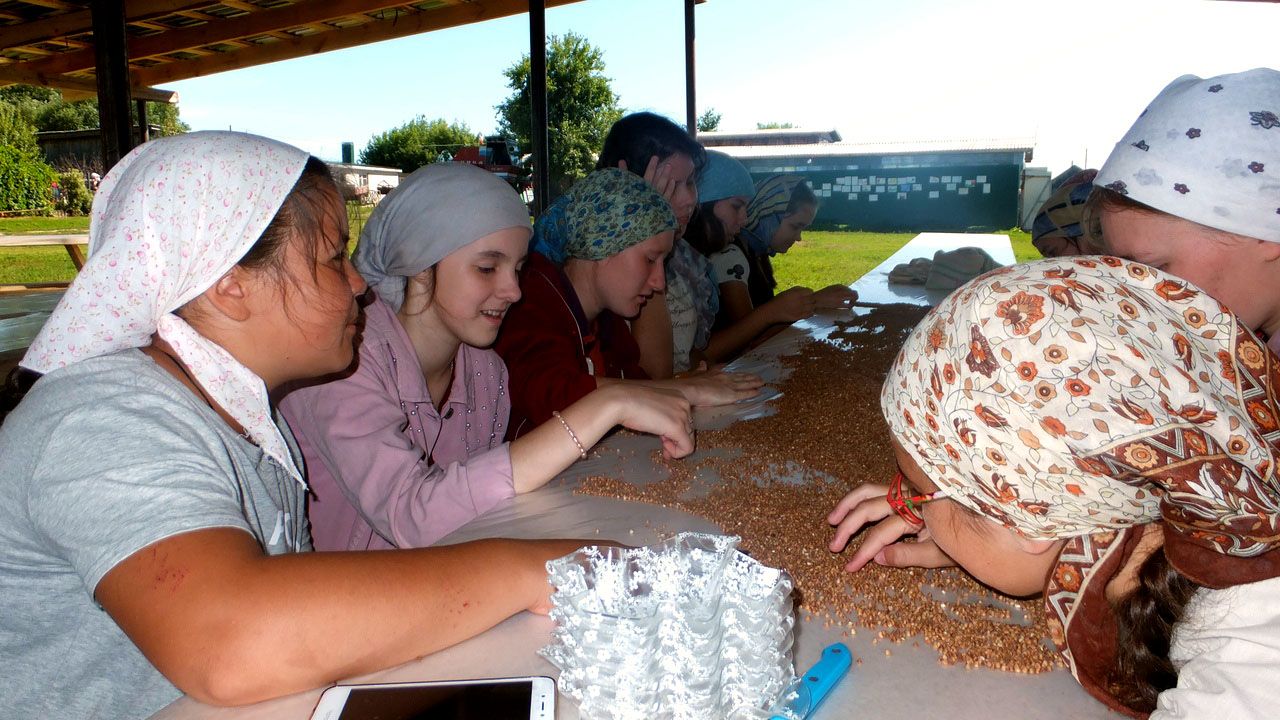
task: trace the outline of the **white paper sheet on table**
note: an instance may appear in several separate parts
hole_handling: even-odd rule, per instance
[[[1015,717],[1021,720],[1113,720],[1118,717],[1088,695],[1064,669],[1032,676],[940,665],[936,652],[920,641],[888,646],[874,644],[875,631],[862,631],[850,638],[817,622],[802,620],[796,624],[795,667],[806,668],[818,661],[824,646],[844,641],[860,660],[812,719],[865,718],[879,720],[917,720],[939,716],[954,720],[988,720],[993,717]],[[721,532],[711,522],[680,511],[645,504],[572,494],[581,477],[604,474],[643,484],[664,474],[649,458],[660,447],[656,439],[622,432],[611,437],[586,461],[579,463],[545,488],[508,501],[444,539],[446,544],[488,537],[546,538],[581,537],[593,544],[598,539],[610,539],[630,545],[649,544],[678,531]],[[555,667],[536,654],[551,638],[552,624],[548,618],[522,613],[473,639],[417,661],[359,679],[378,682],[555,674]],[[1013,263],[1013,251],[1006,236],[925,233],[852,285],[866,302],[930,304],[929,295],[920,286],[887,286],[887,271],[900,261],[971,245],[981,247],[1001,263]],[[216,709],[183,698],[156,715],[156,720],[190,720],[307,719],[320,693],[315,691],[245,708]],[[775,359],[830,329],[849,312],[821,314],[785,330],[732,365],[760,372],[776,385],[783,373]],[[728,409],[697,414],[698,427],[762,411],[760,402],[748,401]],[[577,705],[562,695],[556,707],[558,720],[578,720]],[[815,522],[821,522],[826,508],[814,508]]]

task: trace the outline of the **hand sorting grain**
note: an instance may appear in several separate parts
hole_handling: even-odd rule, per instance
[[[884,632],[884,639],[896,643],[918,635],[938,650],[942,663],[1039,673],[1058,666],[1057,657],[1041,643],[1048,634],[1041,604],[1001,598],[1013,611],[991,608],[989,591],[962,572],[869,566],[854,577],[846,574],[826,549],[832,538],[818,514],[837,504],[851,485],[892,476],[894,464],[884,449],[891,440],[875,406],[883,377],[903,341],[928,308],[893,304],[841,322],[826,341],[805,343],[796,355],[781,360],[793,373],[782,383],[775,414],[699,434],[699,453],[682,463],[653,458],[668,477],[641,487],[620,478],[592,477],[581,482],[579,493],[644,502],[680,509],[706,518],[743,539],[742,548],[766,565],[785,568],[792,576],[801,599],[800,611],[854,632],[859,627]],[[966,599],[944,606],[920,590],[924,585],[943,596]],[[1015,623],[1014,614],[1026,619],[1029,627]]]

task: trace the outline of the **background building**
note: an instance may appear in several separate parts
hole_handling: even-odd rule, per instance
[[[1025,164],[1031,161],[1035,143],[1026,139],[985,139],[879,143],[843,142],[836,131],[810,132],[794,130],[765,130],[757,133],[700,133],[699,140],[742,161],[756,180],[778,173],[796,173],[802,175],[822,201],[815,224],[871,231],[912,231],[985,232],[1019,227]],[[778,138],[789,136],[803,141],[798,144],[777,144]]]

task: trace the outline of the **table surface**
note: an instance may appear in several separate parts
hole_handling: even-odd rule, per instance
[[[88,232],[84,233],[54,234],[34,234],[0,235],[0,247],[14,247],[50,245],[88,244]]]
[[[1086,694],[1065,669],[1033,676],[941,665],[931,647],[907,642],[892,646],[892,657],[873,645],[874,631],[845,637],[838,628],[825,629],[821,621],[801,621],[796,624],[795,660],[798,672],[814,664],[827,644],[844,641],[863,662],[855,667],[814,715],[814,720],[842,718],[910,719],[945,717],[955,720],[988,720],[994,708],[1015,709],[1018,718],[1118,718]],[[602,449],[538,491],[516,497],[445,538],[446,544],[488,537],[540,538],[563,537],[601,538],[634,545],[659,541],[657,529],[719,532],[709,521],[680,511],[646,504],[572,494],[579,479],[591,475],[624,473],[630,479],[655,473],[649,454],[659,446],[654,438],[620,433],[606,440]],[[391,682],[557,674],[556,668],[536,653],[549,642],[553,623],[547,618],[523,612],[476,637],[445,650],[398,667],[353,680],[357,682]],[[867,302],[928,304],[931,299],[922,287],[887,286],[888,269],[915,257],[931,257],[936,250],[975,245],[987,250],[998,262],[1013,262],[1013,253],[1006,236],[949,235],[929,233],[917,237],[853,285]],[[242,708],[212,708],[183,697],[153,716],[153,720],[308,718],[320,694],[318,690]],[[823,337],[842,316],[832,314],[797,323],[733,365],[761,373],[776,384],[782,372],[778,359],[813,337]],[[768,412],[766,395],[725,409],[698,412],[698,428],[716,426]],[[561,720],[578,720],[577,704],[561,694],[555,716]]]

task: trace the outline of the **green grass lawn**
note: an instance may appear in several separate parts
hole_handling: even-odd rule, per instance
[[[39,282],[64,282],[72,280],[75,275],[75,269],[65,248],[58,246],[37,246],[35,247],[0,248],[0,284],[34,283]],[[66,234],[88,232],[89,217],[24,217],[20,218],[0,218],[0,235],[45,234]],[[363,226],[373,208],[353,206],[348,207],[349,230],[351,238],[348,251],[353,250]]]
[[[807,231],[800,242],[783,255],[775,256],[773,262],[779,291],[798,285],[816,289],[833,284],[848,284],[865,274],[912,239],[917,233],[890,233]],[[1019,230],[1012,230],[1001,233],[1009,235],[1016,259],[1021,262],[1041,257],[1032,245],[1029,233]]]
[[[804,233],[803,240],[786,253],[773,259],[780,289],[801,285],[818,288],[837,283],[849,283],[866,273],[914,237],[915,233],[884,233],[812,231]],[[75,276],[74,268],[64,248],[56,246],[0,249],[0,283],[45,282],[69,281]],[[0,218],[0,234],[51,234],[87,231],[88,217],[54,218]],[[1023,261],[1040,257],[1025,231],[1008,230],[1017,260]],[[351,206],[348,211],[352,249],[372,208]]]
[[[6,235],[29,234],[66,234],[87,232],[89,224],[89,216],[80,217],[26,217],[0,218],[0,234]]]

